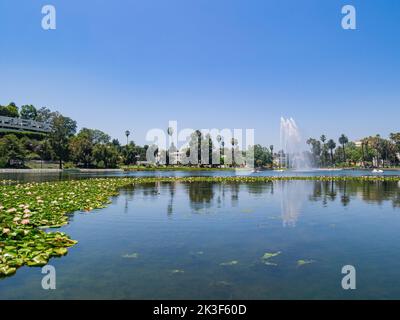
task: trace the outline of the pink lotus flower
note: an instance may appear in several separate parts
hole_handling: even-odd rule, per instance
[[[23,219],[21,222],[21,224],[26,225],[30,223],[30,220],[28,219]]]

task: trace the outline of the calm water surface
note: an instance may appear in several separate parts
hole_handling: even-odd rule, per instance
[[[289,170],[281,172],[274,170],[268,170],[257,172],[253,172],[245,170],[217,170],[195,171],[178,171],[174,170],[150,171],[111,172],[105,172],[77,173],[72,172],[56,173],[0,173],[0,180],[6,179],[13,180],[17,180],[21,182],[34,181],[40,182],[43,181],[53,181],[75,179],[107,177],[174,177],[197,176],[250,176],[254,177],[273,176],[400,176],[400,170],[395,170],[385,169],[383,173],[379,174],[372,173],[372,170],[321,170],[316,169],[312,170]]]
[[[52,291],[41,290],[42,269],[24,267],[18,270],[15,276],[0,280],[0,299],[60,299],[101,298],[122,299],[305,299],[311,298],[334,299],[400,298],[400,184],[392,182],[363,182],[276,181],[272,183],[252,184],[175,183],[149,184],[123,190],[109,207],[89,213],[74,213],[69,224],[61,229],[79,242],[67,255],[50,261],[57,271],[57,289]],[[344,291],[341,287],[341,267],[349,264],[355,266],[357,271],[357,290]],[[277,265],[265,265],[261,259],[264,253],[282,252],[270,260]],[[298,260],[313,260],[310,264],[298,266]]]

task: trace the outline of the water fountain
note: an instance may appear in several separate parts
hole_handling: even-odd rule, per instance
[[[282,152],[280,161],[281,165],[289,169],[300,170],[307,170],[311,169],[311,162],[307,154],[303,148],[304,145],[302,139],[299,128],[293,118],[284,119],[286,118],[281,117],[280,128],[280,140]]]

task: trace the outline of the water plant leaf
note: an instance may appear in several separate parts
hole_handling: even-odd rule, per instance
[[[309,264],[311,264],[315,262],[315,260],[305,260],[301,259],[297,261],[297,265],[298,267],[303,266]]]
[[[271,259],[281,254],[281,251],[277,251],[279,252],[270,253],[268,252],[264,254],[261,258],[262,263],[269,266],[277,266],[277,263],[269,261]]]

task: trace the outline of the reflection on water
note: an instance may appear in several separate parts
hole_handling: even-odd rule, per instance
[[[218,170],[196,171],[169,171],[138,171],[124,172],[120,171],[112,172],[94,172],[78,173],[74,172],[52,173],[0,173],[0,180],[17,180],[21,182],[34,181],[38,182],[43,181],[53,181],[75,179],[80,179],[102,177],[173,177],[196,176],[219,176],[223,177],[228,176],[237,176],[244,175],[248,176],[248,171],[232,170]],[[293,170],[289,170],[281,172],[270,170],[251,173],[250,176],[254,177],[271,176],[303,176],[374,176],[371,170],[340,170],[336,171],[324,170],[309,170],[305,171]],[[386,170],[379,176],[400,176],[400,170]]]
[[[311,184],[305,184],[300,181],[277,181],[280,190],[281,196],[281,206],[283,225],[286,226],[290,226],[294,227],[299,216],[303,205],[304,201],[306,201],[306,197],[310,192]]]
[[[15,276],[0,280],[0,298],[70,299],[76,298],[152,299],[284,299],[320,298],[325,299],[400,298],[400,185],[395,182],[381,182],[278,181],[262,183],[240,184],[188,183],[155,183],[140,185],[122,191],[108,208],[87,213],[76,213],[71,218],[71,224],[60,229],[79,241],[65,257],[50,260],[57,270],[57,291],[42,291],[40,268],[21,268]],[[342,278],[341,267],[347,264],[353,264],[357,270],[357,290],[351,292],[342,290],[340,284]],[[280,255],[273,258],[271,265],[266,265],[261,258],[266,254],[280,251]],[[314,263],[299,266],[298,260],[309,261]]]

